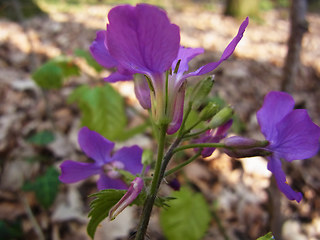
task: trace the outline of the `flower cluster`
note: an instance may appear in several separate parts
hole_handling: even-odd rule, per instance
[[[182,149],[193,148],[197,151],[201,148],[201,155],[205,157],[210,156],[216,147],[224,147],[227,154],[235,157],[266,156],[268,160],[268,168],[274,175],[280,190],[291,200],[301,201],[302,194],[293,190],[288,184],[281,166],[282,159],[290,162],[294,160],[309,158],[316,154],[319,149],[320,128],[312,122],[307,112],[300,109],[294,110],[294,99],[288,94],[281,92],[271,92],[265,98],[263,106],[257,113],[258,121],[266,141],[258,141],[251,139],[239,137],[233,137],[225,139],[224,143],[218,143],[225,138],[232,123],[231,119],[233,112],[232,107],[226,107],[220,110],[213,104],[207,105],[199,115],[200,121],[208,121],[207,128],[188,136],[181,136],[188,134],[192,128],[186,130],[182,127],[184,106],[186,80],[190,77],[207,74],[217,68],[221,63],[229,58],[242,38],[249,21],[247,17],[241,24],[237,34],[227,46],[219,60],[207,64],[192,72],[187,73],[188,69],[188,63],[196,56],[204,52],[203,48],[186,48],[180,45],[180,32],[179,27],[171,23],[164,11],[154,6],[146,4],[139,4],[135,6],[125,5],[117,6],[110,10],[108,17],[109,22],[106,30],[98,31],[95,39],[90,47],[91,54],[98,63],[106,68],[116,68],[116,71],[104,79],[109,82],[134,80],[136,96],[143,108],[151,110],[153,122],[164,127],[159,138],[157,163],[150,188],[146,192],[147,196],[145,201],[144,216],[150,217],[151,210],[162,178],[166,173],[166,166],[174,153]],[[124,147],[113,153],[114,143],[84,126],[79,132],[78,141],[82,150],[94,162],[88,163],[66,160],[61,165],[61,171],[60,180],[65,183],[73,183],[97,174],[100,176],[97,185],[99,190],[108,189],[129,189],[114,207],[109,210],[109,218],[113,219],[138,196],[144,187],[143,174],[136,176],[129,186],[124,180],[124,171],[136,175],[143,172],[142,155],[142,150],[139,146]],[[171,135],[181,128],[179,135],[164,157],[166,133]],[[199,137],[192,144],[178,148],[180,142],[195,136]],[[143,226],[140,230],[145,231],[149,220],[141,222]],[[178,189],[180,185],[174,180],[172,184],[173,188]],[[171,173],[183,167],[183,163],[175,168]],[[207,81],[211,87],[207,92],[212,88],[212,79]],[[191,101],[186,116],[194,102]]]
[[[98,63],[107,68],[116,67],[117,71],[106,78],[105,81],[112,82],[128,80],[133,79],[133,74],[139,73],[145,75],[147,79],[135,78],[135,93],[142,107],[152,109],[153,118],[156,123],[166,121],[168,124],[167,134],[174,134],[181,126],[183,115],[185,88],[185,84],[186,79],[193,76],[197,76],[209,73],[219,66],[222,62],[228,59],[241,39],[248,24],[248,18],[241,24],[238,33],[225,49],[219,61],[206,64],[193,72],[187,73],[189,61],[205,51],[201,48],[186,48],[180,45],[180,32],[179,27],[170,22],[165,12],[154,6],[143,4],[139,4],[134,7],[129,5],[123,5],[115,7],[109,12],[107,30],[97,32],[97,36],[90,48],[92,55]]]

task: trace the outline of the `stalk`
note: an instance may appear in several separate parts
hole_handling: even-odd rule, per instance
[[[160,177],[160,173],[162,161],[164,155],[165,141],[166,136],[167,124],[162,124],[161,123],[160,128],[158,147],[158,151],[156,164],[154,174],[149,192],[145,201],[141,216],[140,221],[135,239],[136,240],[144,240],[144,237],[146,233],[153,206],[155,201],[161,180]]]

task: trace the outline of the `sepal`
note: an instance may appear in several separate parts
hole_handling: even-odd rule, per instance
[[[201,105],[210,92],[214,84],[214,76],[210,76],[197,83],[192,92],[190,95],[190,102],[192,102],[192,108],[195,110],[197,110]]]
[[[209,127],[212,129],[214,129],[224,124],[229,121],[232,117],[234,112],[232,107],[227,106],[220,110],[212,119],[209,123]]]

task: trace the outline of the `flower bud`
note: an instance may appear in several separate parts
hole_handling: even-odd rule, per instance
[[[125,194],[119,201],[119,202],[110,209],[109,214],[109,218],[110,220],[114,220],[124,209],[134,201],[142,190],[144,185],[143,180],[142,178],[138,177],[132,181],[130,186],[128,190]]]
[[[219,107],[216,103],[212,102],[209,102],[207,106],[200,112],[200,120],[205,121],[206,121],[210,119],[218,112],[219,108]]]
[[[228,106],[229,107],[225,107],[218,112],[212,119],[209,123],[209,127],[212,129],[214,129],[222,125],[232,118],[233,114],[233,110],[232,108]]]
[[[168,182],[168,185],[175,191],[179,191],[181,186],[179,180],[176,178],[172,179],[172,180]]]
[[[255,147],[253,148],[231,149],[224,149],[224,151],[228,156],[236,158],[241,158],[259,156],[267,156],[273,153],[267,150],[262,148]]]
[[[192,92],[190,95],[190,100],[192,103],[192,108],[195,110],[197,110],[203,102],[204,98],[208,97],[207,96],[210,92],[213,86],[214,82],[214,77],[212,76],[210,76],[205,79],[197,83]]]
[[[237,136],[231,136],[233,137],[226,138],[224,141],[224,142],[227,147],[234,148],[246,148],[261,147],[265,145],[261,145],[261,143],[265,143],[265,141],[263,142],[256,140],[248,138]],[[268,143],[267,141],[266,143]]]

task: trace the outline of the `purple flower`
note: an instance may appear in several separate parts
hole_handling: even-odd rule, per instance
[[[310,158],[316,154],[319,150],[320,128],[312,122],[306,110],[300,109],[294,110],[295,101],[289,94],[282,92],[271,92],[265,97],[263,107],[258,111],[257,116],[261,130],[265,137],[270,143],[270,144],[265,148],[273,153],[268,157],[268,168],[274,175],[279,189],[286,195],[288,199],[300,202],[302,198],[302,194],[291,189],[291,188],[287,183],[285,174],[281,167],[281,158],[289,162],[294,160]]]
[[[230,128],[232,125],[233,121],[231,120],[229,120],[229,121],[222,125],[216,129],[211,129],[207,131],[199,137],[200,138],[195,141],[197,143],[218,143],[227,136],[227,133]],[[204,147],[201,153],[202,157],[208,157],[214,152],[216,148],[210,147],[206,147],[205,149]],[[194,150],[198,151],[198,147]]]
[[[94,161],[93,163],[75,162],[77,161],[67,160],[61,164],[61,174],[59,178],[63,183],[74,183],[99,173],[100,177],[97,184],[99,190],[108,189],[127,189],[127,186],[123,180],[121,174],[116,170],[125,170],[135,175],[141,172],[143,166],[141,162],[142,150],[139,146],[125,147],[120,149],[112,155],[110,154],[114,147],[114,143],[108,140],[96,132],[90,130],[86,127],[83,127],[79,132],[78,137],[78,141],[81,148],[86,155]]]
[[[185,82],[188,77],[197,76],[209,73],[219,66],[222,62],[228,59],[241,39],[248,24],[248,18],[242,23],[237,34],[224,51],[219,61],[210,63],[203,66],[193,72],[185,73],[188,69],[188,63],[196,56],[204,52],[203,48],[185,48],[180,45],[180,34],[179,27],[170,22],[165,12],[157,7],[146,4],[139,4],[134,7],[129,5],[124,5],[118,6],[110,10],[108,17],[109,23],[106,31],[99,31],[95,40],[92,44],[90,48],[92,55],[98,63],[107,68],[116,67],[117,71],[104,79],[109,82],[128,80],[133,79],[133,74],[138,73],[146,75],[149,80],[145,79],[140,79],[135,82],[135,92],[139,101],[144,108],[152,108],[152,115],[156,122],[164,118],[169,122],[167,134],[173,134],[180,128],[182,120],[185,90]],[[170,71],[167,83],[166,73],[170,68],[177,71]]]

